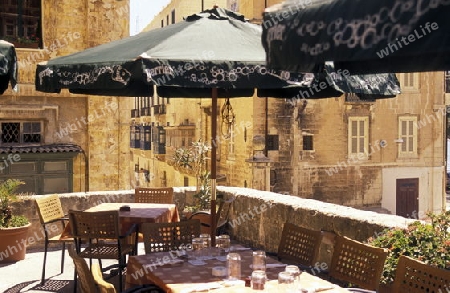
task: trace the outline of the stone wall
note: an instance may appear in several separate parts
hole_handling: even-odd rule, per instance
[[[287,221],[307,228],[334,232],[361,241],[376,235],[386,228],[404,227],[413,220],[393,215],[379,214],[374,212],[358,210],[353,208],[285,195],[251,189],[219,186],[218,193],[224,195],[225,198],[236,197],[230,211],[230,220],[229,231],[233,238],[247,244],[273,252],[277,250],[283,225]],[[134,189],[118,191],[60,194],[63,209],[66,214],[70,208],[83,210],[104,202],[133,202]],[[32,229],[29,233],[29,237],[33,237],[34,245],[42,245],[43,233],[39,223],[39,217],[33,200],[41,195],[25,197],[23,203],[14,203],[14,214],[25,214],[32,223]],[[190,191],[194,191],[194,187],[178,187],[174,189],[176,205],[182,210],[186,195]],[[325,253],[330,251],[325,246]],[[328,255],[322,255],[324,259]]]

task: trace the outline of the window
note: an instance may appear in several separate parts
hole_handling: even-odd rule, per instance
[[[21,1],[2,1],[0,8],[0,39],[4,39],[14,43],[18,47],[24,46],[32,41],[40,47],[42,46],[41,17],[41,0],[23,0]]]
[[[267,137],[266,146],[268,151],[275,150],[279,150],[279,139],[278,135],[267,135]]]
[[[229,159],[233,159],[235,155],[235,139],[234,124],[230,124],[229,126],[229,130],[228,147],[228,157]]]
[[[349,117],[348,134],[348,150],[349,156],[354,156],[359,154],[363,154],[367,153],[368,149],[368,121],[369,117]]]
[[[419,88],[419,73],[402,73],[399,78],[400,84],[401,87],[406,90],[418,90]]]
[[[450,71],[445,71],[445,93],[450,93]]]
[[[1,139],[0,144],[4,145],[7,144],[26,144],[41,143],[41,139],[43,136],[41,130],[41,122],[0,122],[1,135]]]
[[[313,145],[313,135],[305,134],[307,135],[303,135],[303,150],[310,150],[310,151],[314,150]]]
[[[404,157],[417,156],[417,117],[413,116],[404,116],[399,118],[399,130],[398,128],[400,142],[398,147],[399,157]]]

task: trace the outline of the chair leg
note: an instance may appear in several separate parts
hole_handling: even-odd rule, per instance
[[[61,264],[61,273],[62,275],[64,271],[64,267],[65,253],[65,242],[63,242],[62,249]]]
[[[41,281],[41,285],[43,285],[45,281],[45,274],[46,262],[48,246],[48,242],[46,238],[45,242],[44,251],[44,256],[43,265]]]
[[[75,268],[74,270],[74,282],[73,293],[77,293],[77,273]]]

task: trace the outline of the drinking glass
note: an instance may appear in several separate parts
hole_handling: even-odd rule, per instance
[[[253,256],[252,267],[253,270],[260,270],[265,271],[266,269],[266,256],[265,252],[261,250],[258,250],[253,252]]]
[[[203,254],[204,246],[205,242],[203,238],[198,237],[192,239],[192,251],[194,258],[195,259],[200,260],[203,258]]]
[[[204,249],[203,247],[204,252],[203,255],[204,259],[210,259],[212,255],[211,246],[211,238],[210,234],[201,234],[200,233],[199,238],[202,238],[204,241]]]
[[[254,270],[252,273],[251,277],[252,289],[255,290],[264,290],[265,288],[265,284],[267,280],[266,272],[261,270]]]
[[[237,253],[229,253],[227,256],[227,267],[228,279],[233,280],[240,280],[241,278],[241,258],[239,254]]]
[[[229,235],[221,235],[217,237],[219,238],[215,238],[219,241],[217,243],[217,247],[219,247],[221,252],[220,253],[221,255],[225,255],[229,253],[230,245],[230,239]]]
[[[300,279],[301,271],[297,266],[293,265],[288,265],[287,267],[286,265],[285,271],[289,273],[293,276],[294,280],[294,285],[296,292],[300,292],[299,291],[301,288],[300,283]]]
[[[283,293],[287,293],[294,292],[294,278],[289,272],[283,271],[278,274],[278,292]]]

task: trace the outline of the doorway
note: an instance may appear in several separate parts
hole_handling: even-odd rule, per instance
[[[419,194],[419,178],[408,178],[404,179],[396,179],[396,215],[402,216],[406,218],[417,218],[419,211],[419,204],[418,200]]]

